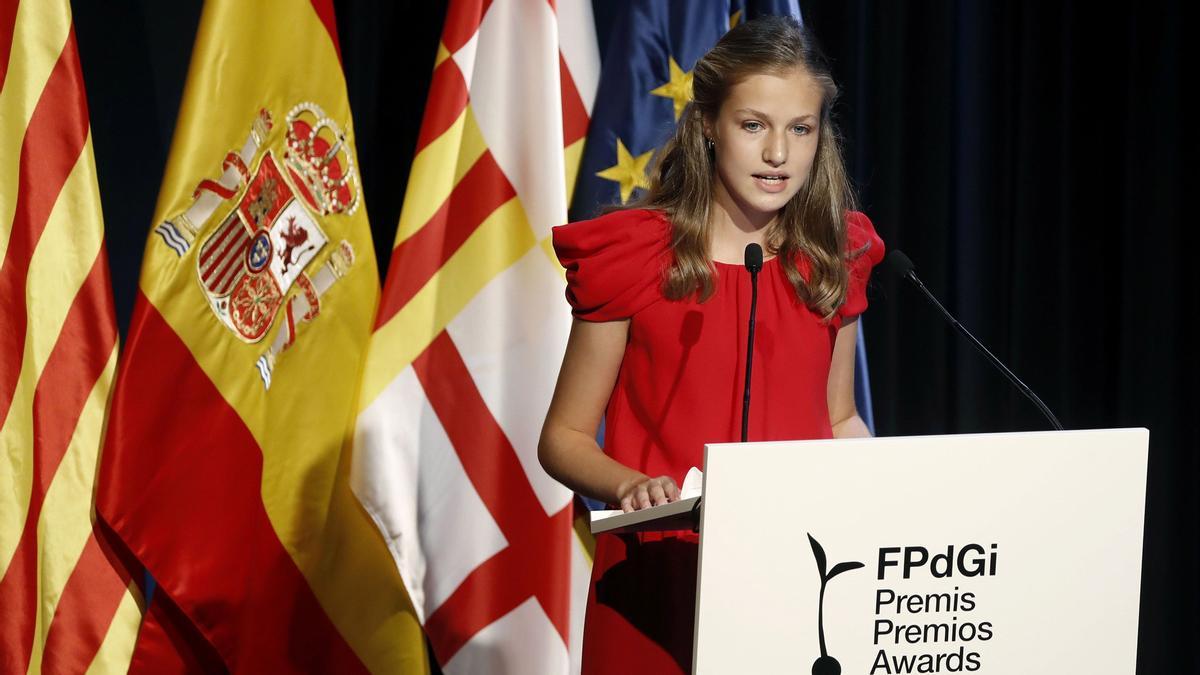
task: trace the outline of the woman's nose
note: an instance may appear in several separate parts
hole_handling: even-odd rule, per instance
[[[787,148],[786,139],[783,134],[772,133],[768,139],[763,152],[763,160],[767,163],[773,166],[780,166],[787,160]]]

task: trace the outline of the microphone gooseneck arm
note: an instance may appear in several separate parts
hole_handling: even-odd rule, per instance
[[[741,442],[746,442],[748,437],[749,410],[751,395],[751,381],[753,346],[754,342],[757,295],[757,271],[751,273],[752,296],[749,322],[746,367],[745,387],[744,391],[741,434]]]
[[[1056,430],[1064,430],[1063,425],[1044,402],[1004,364],[959,322],[925,286],[916,274],[908,258],[898,256],[896,260],[901,260],[898,273],[919,289],[922,293],[943,315],[952,326],[1029,400],[1034,404]]]
[[[745,380],[742,415],[741,442],[746,442],[748,438],[748,430],[751,388],[752,362],[755,328],[757,297],[757,274],[761,270],[763,262],[763,255],[761,247],[757,244],[748,244],[745,251],[745,267],[750,273],[752,295],[749,316]]]

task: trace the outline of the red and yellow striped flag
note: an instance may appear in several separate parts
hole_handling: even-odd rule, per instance
[[[0,672],[123,672],[127,668],[141,612],[138,593],[93,524],[91,502],[105,411],[116,364],[117,338],[85,92],[68,0],[7,0],[0,9],[0,426]]]
[[[550,247],[550,228],[564,222],[599,74],[599,57],[588,0],[458,0],[450,3],[364,379],[353,474],[356,492],[383,532],[423,619],[433,650],[446,673],[577,673],[583,596],[590,564],[586,546],[573,534],[572,493],[542,472],[536,456],[538,433],[552,392],[570,324],[562,271]]]
[[[231,672],[423,672],[428,669],[419,625],[382,539],[352,497],[346,479],[349,458],[342,450],[353,422],[363,357],[378,297],[378,277],[357,168],[355,143],[331,0],[208,0],[203,11],[169,160],[144,258],[139,293],[113,399],[100,476],[97,511],[159,583],[159,589]],[[162,652],[139,644],[137,668],[153,672],[155,665],[140,660]],[[160,637],[181,626],[155,626],[140,639]]]

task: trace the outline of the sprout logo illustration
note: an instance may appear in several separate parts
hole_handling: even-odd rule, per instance
[[[863,562],[843,562],[835,565],[827,571],[827,562],[823,547],[808,533],[809,539],[821,578],[818,619],[818,630],[821,655],[814,663],[812,667],[812,675],[841,675],[841,666],[837,659],[828,654],[826,646],[823,624],[823,615],[824,597],[827,584],[834,577],[844,572],[864,567]]]

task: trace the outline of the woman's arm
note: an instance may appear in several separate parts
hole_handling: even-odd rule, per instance
[[[599,447],[595,439],[600,422],[613,391],[628,339],[629,320],[598,323],[576,319],[573,323],[557,384],[540,437],[537,456],[547,473],[576,492],[612,504],[620,504],[623,510],[629,511],[678,500],[678,488],[670,477],[651,478],[610,458]]]
[[[856,316],[842,325],[837,331],[833,351],[827,391],[829,413],[834,438],[870,437],[871,433],[857,411],[855,399],[855,369],[858,321]]]

